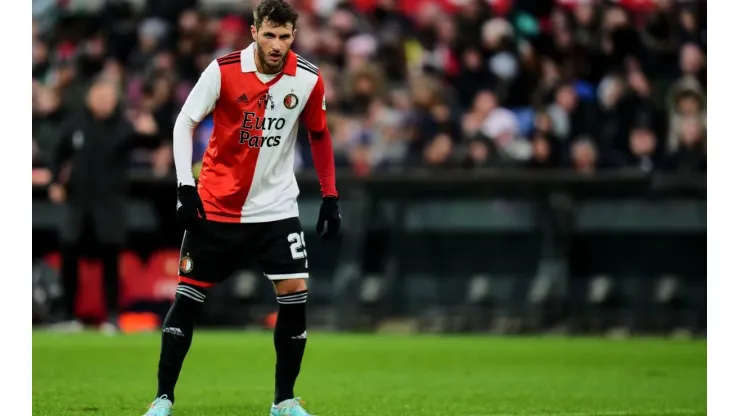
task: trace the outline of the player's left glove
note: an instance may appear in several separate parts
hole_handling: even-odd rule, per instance
[[[338,234],[341,224],[341,217],[337,203],[338,199],[337,197],[324,197],[320,210],[316,230],[318,234],[322,236],[322,240],[327,240]]]

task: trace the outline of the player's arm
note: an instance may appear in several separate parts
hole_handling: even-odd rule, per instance
[[[173,133],[173,153],[178,183],[179,186],[184,185],[194,186],[195,182],[192,173],[193,139],[193,133],[198,124],[208,115],[212,112],[220,95],[221,76],[218,64],[214,59],[203,72],[188,96],[175,122]]]
[[[333,147],[330,133],[328,129],[326,118],[326,108],[323,78],[320,73],[301,115],[301,120],[308,132],[311,151],[319,181],[323,200],[317,225],[317,233],[322,234],[323,239],[329,239],[338,233],[341,222],[341,218],[337,204],[338,194],[336,187],[336,180]]]
[[[196,189],[192,171],[193,141],[193,132],[196,127],[208,114],[212,112],[220,95],[221,81],[221,76],[218,64],[214,59],[203,72],[196,84],[189,94],[175,122],[173,133],[173,154],[178,184],[177,220],[188,230],[200,218],[205,219],[206,215],[204,207]]]

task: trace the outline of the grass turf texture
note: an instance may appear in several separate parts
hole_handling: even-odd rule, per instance
[[[396,416],[400,415],[479,416],[530,415],[593,416],[706,415],[706,342],[647,339],[617,340],[573,338],[528,338],[341,335],[311,333],[296,393],[307,401],[307,409],[321,416]],[[33,334],[33,416],[142,415],[156,391],[156,365],[159,352],[159,335],[120,336],[111,338],[96,334],[65,335],[37,332]],[[175,416],[268,416],[273,392],[274,353],[271,333],[197,332],[176,391]]]

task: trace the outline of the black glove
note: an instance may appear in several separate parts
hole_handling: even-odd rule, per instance
[[[196,187],[189,185],[180,185],[177,191],[178,199],[176,215],[177,221],[187,230],[191,229],[200,219],[206,219],[206,213],[201,199],[197,191]]]
[[[341,223],[341,217],[337,203],[338,199],[337,197],[324,197],[320,210],[316,230],[318,234],[322,236],[322,240],[327,240],[338,234]]]

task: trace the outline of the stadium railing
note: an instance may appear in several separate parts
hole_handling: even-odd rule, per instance
[[[298,174],[301,214],[310,256],[313,323],[337,330],[376,329],[403,318],[417,330],[455,332],[462,331],[522,332],[558,328],[581,332],[623,327],[633,331],[655,332],[681,328],[701,332],[706,326],[706,175],[647,174],[637,171],[616,171],[585,175],[567,171],[403,171],[358,177],[339,171],[337,177],[343,216],[343,232],[337,241],[321,243],[312,232],[320,203],[318,183],[313,172]],[[148,174],[132,173],[127,255],[136,254],[145,264],[168,253],[176,258],[181,233],[174,221],[175,191],[173,178],[157,179]],[[268,283],[246,262],[242,270],[213,296],[222,297],[209,308],[210,323],[242,325],[257,322],[275,306]],[[57,250],[55,227],[59,220],[59,208],[48,203],[44,187],[36,186],[33,193],[34,258],[44,258]],[[147,286],[126,302],[139,307],[147,302],[146,293],[163,292],[151,274],[172,279],[171,273],[158,271],[143,276],[131,275],[129,285]]]

